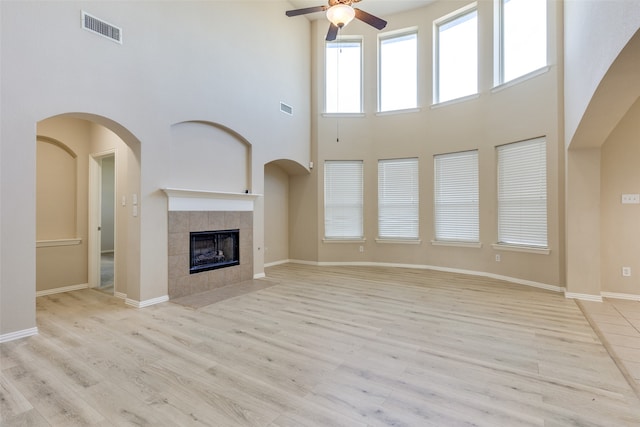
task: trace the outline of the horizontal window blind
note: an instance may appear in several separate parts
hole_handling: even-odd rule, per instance
[[[326,161],[324,175],[325,237],[329,239],[363,239],[363,161]]]
[[[479,242],[479,200],[478,177],[478,151],[470,151],[438,155],[434,157],[435,176],[434,180],[435,208],[435,240],[446,241]]]
[[[498,163],[498,243],[538,247],[547,247],[547,190],[546,167],[546,141],[543,137],[497,147]]]
[[[378,237],[383,238],[412,239],[419,239],[419,195],[418,158],[409,158],[406,159],[378,160]]]

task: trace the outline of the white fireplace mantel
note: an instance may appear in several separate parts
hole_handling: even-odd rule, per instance
[[[188,189],[168,188],[162,188],[163,192],[168,196],[168,211],[254,211],[254,202],[261,194],[222,192]]]

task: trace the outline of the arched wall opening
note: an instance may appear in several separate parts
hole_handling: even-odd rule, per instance
[[[36,296],[44,295],[95,286],[95,274],[99,274],[99,266],[91,264],[99,261],[100,247],[94,248],[98,226],[97,219],[93,217],[97,201],[92,194],[92,163],[108,154],[115,159],[114,214],[115,228],[113,232],[115,261],[113,294],[124,299],[127,295],[139,293],[140,284],[140,230],[137,209],[137,200],[140,193],[140,141],[116,122],[104,117],[86,113],[67,113],[46,118],[37,123],[37,165],[36,170],[38,191],[36,205],[37,228],[36,233]]]
[[[601,300],[603,296],[640,300],[640,275],[636,273],[628,277],[622,277],[622,267],[630,267],[632,272],[640,272],[640,205],[622,203],[622,194],[640,194],[640,170],[637,166],[640,160],[640,81],[637,77],[640,72],[640,29],[628,42],[613,62],[597,88],[568,146],[567,155],[567,256],[567,296],[590,300]]]
[[[291,190],[290,177],[309,176],[309,171],[297,162],[284,159],[277,159],[264,164],[264,215],[265,221],[264,228],[265,232],[264,263],[266,267],[288,262],[292,257],[290,249],[292,245],[291,238],[295,232],[295,221],[298,211],[295,206],[291,206],[291,201],[299,198],[291,198],[290,194]]]

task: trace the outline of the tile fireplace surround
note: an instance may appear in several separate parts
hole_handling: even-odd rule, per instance
[[[186,296],[253,279],[253,198],[258,197],[232,194],[200,192],[187,192],[183,190],[165,190],[169,198],[168,227],[168,293],[170,299]],[[239,229],[240,235],[239,241],[240,265],[190,274],[189,245],[191,232],[222,230]],[[229,203],[223,200],[227,196],[237,199],[241,198],[246,200],[233,200]],[[226,207],[239,208],[242,210],[221,210]],[[189,197],[183,197],[185,193]]]

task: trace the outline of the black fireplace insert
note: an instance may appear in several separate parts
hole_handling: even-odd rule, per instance
[[[216,269],[239,265],[239,229],[227,230],[195,232],[190,232],[190,274]]]

